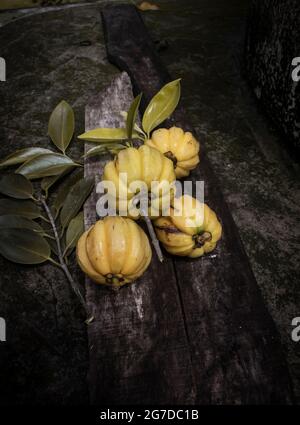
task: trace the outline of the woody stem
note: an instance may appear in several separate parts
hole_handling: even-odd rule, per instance
[[[154,248],[158,257],[159,261],[162,262],[164,261],[163,255],[157,238],[151,221],[148,214],[148,192],[144,191],[140,191],[133,199],[133,205],[135,205],[135,207],[138,203],[140,206],[140,211],[141,215],[146,223],[152,242]]]
[[[143,215],[143,217],[146,223],[153,245],[157,255],[160,262],[163,262],[164,260],[162,252],[157,238],[151,221],[148,215]]]
[[[79,288],[73,278],[64,260],[64,256],[63,256],[59,237],[54,219],[50,209],[47,204],[44,197],[40,197],[40,201],[48,217],[52,227],[53,232],[57,247],[57,251],[59,263],[54,262],[62,269],[70,284],[73,290],[87,314],[89,314],[87,308],[84,298]],[[91,317],[86,320],[91,321]]]

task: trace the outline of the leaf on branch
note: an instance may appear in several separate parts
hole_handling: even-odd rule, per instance
[[[76,245],[80,237],[83,233],[85,229],[84,226],[84,213],[80,212],[76,217],[71,220],[68,226],[66,234],[66,245],[65,252],[67,253],[71,251]]]
[[[86,132],[79,136],[78,135],[78,139],[97,143],[101,143],[127,141],[129,140],[127,130],[126,128],[97,128]],[[132,136],[134,138],[138,137],[138,133],[134,132]]]
[[[22,216],[11,214],[7,214],[5,215],[0,215],[0,238],[1,236],[1,229],[9,228],[30,229],[38,233],[44,234],[44,230],[39,224],[32,220],[28,218]]]
[[[64,153],[72,139],[74,133],[75,125],[75,121],[74,112],[72,108],[66,101],[62,100],[55,108],[52,113],[49,120],[48,129],[48,133],[51,139],[56,146]]]
[[[44,177],[58,175],[68,169],[79,165],[75,163],[69,158],[61,154],[55,153],[41,155],[30,160],[26,162],[18,168],[16,172],[25,176],[29,179],[36,179]]]
[[[52,223],[45,222],[43,224],[42,222],[42,227],[44,235],[51,235],[52,237],[53,232],[53,228],[51,224]],[[58,228],[57,230],[59,231]]]
[[[91,192],[94,186],[94,178],[90,178],[88,179],[82,179],[77,182],[72,188],[67,196],[62,208],[60,215],[60,221],[63,228],[66,228],[70,222],[77,214],[79,212],[85,201]]]
[[[51,251],[50,247],[46,240],[41,235],[30,229],[23,229],[21,233],[18,228],[8,228],[6,229],[1,229],[0,246],[0,253],[7,259],[15,263],[28,264],[39,264],[49,260]]]
[[[148,137],[150,136],[150,132],[168,118],[173,112],[177,106],[180,98],[180,79],[177,79],[163,86],[161,90],[152,98],[145,111],[143,116],[142,123],[143,130],[147,133]]]
[[[132,138],[135,123],[142,96],[141,92],[133,101],[130,106],[127,116],[126,121],[126,126],[128,140]]]
[[[7,174],[1,178],[0,183],[0,193],[14,198],[21,199],[27,199],[32,197],[33,193],[33,188],[31,182],[27,178],[20,174]]]
[[[43,189],[47,196],[48,196],[48,192],[51,187],[59,180],[70,172],[75,167],[71,167],[71,166],[67,168],[64,171],[57,175],[52,176],[44,177],[41,182],[41,188]]]
[[[0,167],[3,167],[15,165],[23,163],[28,160],[40,155],[45,154],[52,153],[52,151],[48,149],[41,148],[35,147],[28,147],[30,148],[26,148],[19,150],[18,150],[11,154],[7,156],[4,160],[0,162]]]
[[[84,156],[84,158],[91,157],[98,155],[110,153],[114,153],[117,151],[119,151],[126,148],[126,145],[121,144],[117,143],[110,143],[106,144],[101,144],[100,146],[96,146],[90,149],[89,150]]]
[[[52,252],[58,257],[59,256],[57,244],[55,240],[49,239],[47,241],[50,247]]]
[[[31,219],[35,219],[41,217],[41,212],[37,205],[33,201],[29,200],[18,200],[4,199],[0,199],[0,215],[6,215],[10,214],[17,215]]]
[[[65,201],[66,198],[71,189],[74,185],[78,181],[83,178],[83,172],[81,169],[80,171],[76,173],[72,173],[72,175],[65,180],[60,186],[53,204],[53,208],[55,217],[56,218]]]

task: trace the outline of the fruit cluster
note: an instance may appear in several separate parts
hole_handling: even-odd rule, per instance
[[[133,281],[144,273],[151,260],[151,248],[146,234],[132,218],[137,219],[141,214],[137,216],[130,213],[134,208],[135,193],[129,189],[130,182],[143,181],[147,189],[152,209],[147,211],[154,224],[155,231],[158,239],[169,253],[180,256],[198,257],[213,250],[221,236],[222,228],[215,214],[206,204],[202,204],[196,199],[186,195],[177,198],[174,191],[172,196],[169,216],[162,216],[163,197],[170,194],[162,190],[156,198],[151,197],[151,185],[152,181],[172,183],[178,178],[189,175],[190,171],[196,167],[199,162],[199,155],[200,145],[190,132],[184,132],[181,128],[173,127],[169,129],[162,128],[153,132],[152,137],[147,139],[143,145],[138,148],[128,147],[120,151],[113,160],[108,162],[104,167],[103,180],[111,182],[118,192],[110,195],[115,195],[117,209],[121,210],[125,204],[129,218],[117,216],[113,217],[108,216],[98,222],[82,235],[77,244],[77,259],[82,270],[93,280],[97,283],[118,287]],[[127,176],[126,185],[122,179],[122,174]]]

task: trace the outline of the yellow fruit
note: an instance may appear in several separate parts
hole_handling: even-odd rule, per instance
[[[193,258],[201,256],[213,250],[221,237],[222,231],[222,227],[215,213],[207,205],[202,203],[188,195],[174,199],[174,204],[169,217],[161,217],[155,220],[154,224],[157,236],[160,241],[168,252],[175,255],[192,257]]]
[[[142,275],[147,268],[151,260],[152,253],[148,238],[143,230],[131,219],[117,216],[113,217],[108,216],[99,221],[81,236],[77,244],[77,261],[83,272],[87,274],[95,283],[119,287],[135,280]]]
[[[176,177],[181,178],[189,175],[190,171],[194,169],[200,161],[199,156],[200,144],[194,137],[191,132],[185,132],[180,128],[174,126],[169,129],[162,128],[157,130],[152,133],[151,138],[146,141],[146,145],[150,146],[157,149],[167,157],[173,161]]]
[[[114,160],[107,163],[104,169],[102,180],[113,183],[114,190],[108,188],[107,196],[119,211],[121,216],[127,214],[131,217],[136,219],[140,216],[139,212],[134,212],[135,206],[133,200],[134,196],[140,192],[139,183],[144,183],[146,194],[149,198],[149,209],[148,214],[151,218],[159,216],[162,209],[166,203],[169,207],[170,199],[173,195],[173,190],[170,191],[170,184],[175,182],[176,178],[172,162],[157,150],[145,145],[137,149],[132,147],[120,151]],[[153,182],[158,182],[161,186],[161,190],[153,191]],[[138,184],[134,188],[134,183]],[[150,191],[152,196],[150,200]]]

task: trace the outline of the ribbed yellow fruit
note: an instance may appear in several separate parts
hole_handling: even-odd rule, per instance
[[[145,145],[141,145],[138,149],[131,147],[120,151],[113,161],[109,162],[105,165],[102,180],[113,183],[113,188],[107,187],[107,197],[111,203],[115,206],[121,215],[127,215],[132,218],[137,219],[142,215],[133,201],[140,192],[140,183],[143,184],[147,198],[148,214],[150,218],[157,218],[160,214],[165,205],[170,206],[170,201],[174,193],[174,188],[171,183],[175,183],[176,178],[172,161],[167,158],[157,150]]]
[[[190,171],[194,169],[200,161],[199,156],[200,144],[194,137],[191,132],[185,132],[180,128],[174,126],[169,129],[162,128],[153,132],[150,139],[145,142],[147,145],[158,150],[173,161],[176,176],[178,179],[189,175]]]
[[[97,221],[92,227],[81,236],[77,244],[76,254],[78,263],[84,273],[86,273],[95,283],[119,287],[135,280],[142,275],[147,268],[151,260],[152,253],[148,238],[142,228],[129,218],[107,216],[102,220]]]
[[[188,195],[174,199],[174,204],[169,217],[161,217],[154,221],[155,228],[158,239],[169,253],[180,256],[186,256],[194,258],[201,256],[212,251],[215,247],[222,234],[222,227],[214,211],[205,204],[201,203],[196,199]]]

